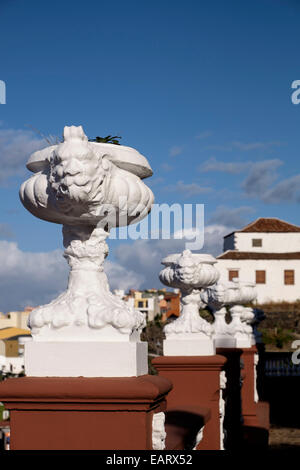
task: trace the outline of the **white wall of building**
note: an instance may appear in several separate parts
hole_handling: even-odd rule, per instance
[[[279,233],[247,232],[236,232],[228,237],[224,238],[224,251],[231,250],[258,252],[278,253],[295,252],[300,252],[300,232]],[[262,247],[252,247],[252,239],[262,239]]]
[[[158,296],[155,296],[151,297],[143,298],[144,301],[146,299],[148,303],[148,306],[146,307],[140,308],[140,311],[146,313],[148,322],[149,321],[153,321],[157,313],[159,313],[159,300]]]
[[[24,358],[23,356],[15,357],[7,357],[3,355],[0,355],[0,371],[1,369],[3,373],[8,373],[19,374],[24,371]]]
[[[217,264],[217,268],[221,274],[220,281],[229,281],[229,270],[239,270],[239,279],[243,281],[249,281],[255,283],[256,279],[255,270],[262,270],[266,271],[266,284],[257,284],[256,287],[258,295],[257,302],[261,303],[273,301],[281,301],[283,300],[292,302],[300,299],[300,260],[271,260],[267,259],[257,260],[240,260],[220,259]],[[295,285],[284,285],[284,270],[294,270],[295,276]],[[287,251],[286,249],[281,251]]]
[[[2,314],[1,312],[0,319],[0,328],[4,328],[13,327],[29,330],[29,329],[27,325],[28,317],[30,312],[12,311],[13,312],[9,312],[6,314]]]

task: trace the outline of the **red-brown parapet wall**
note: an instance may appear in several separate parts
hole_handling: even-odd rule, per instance
[[[11,439],[11,449],[16,450],[76,450],[99,450],[103,449],[114,450],[143,450],[152,449],[152,420],[154,414],[165,410],[166,406],[165,398],[172,386],[169,380],[162,377],[146,375],[141,377],[115,378],[86,378],[26,377],[14,379],[9,379],[0,384],[0,399],[10,411]]]
[[[226,358],[220,355],[212,356],[163,356],[153,359],[152,364],[157,370],[160,377],[164,377],[170,380],[173,384],[173,390],[168,394],[167,401],[167,410],[176,409],[182,409],[183,411],[188,407],[196,407],[210,410],[210,419],[206,422],[204,430],[203,438],[197,448],[199,450],[216,450],[220,449],[221,436],[220,433],[220,373],[226,362]]]

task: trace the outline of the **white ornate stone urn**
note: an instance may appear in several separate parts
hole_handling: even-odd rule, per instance
[[[242,304],[247,304],[255,300],[257,296],[257,294],[254,283],[234,279],[233,281],[238,287],[237,295],[234,304],[230,309],[232,320],[230,324],[236,341],[236,347],[251,347],[254,343],[253,328],[247,323],[251,323],[254,316],[253,311],[251,307],[246,307]]]
[[[162,263],[165,267],[159,274],[160,280],[164,285],[181,289],[181,313],[178,319],[167,325],[164,329],[166,339],[164,342],[164,355],[170,356],[209,355],[215,354],[215,348],[212,336],[213,330],[211,325],[199,315],[199,309],[202,305],[200,290],[213,284],[219,279],[219,273],[215,267],[216,260],[212,256],[204,254],[195,254],[188,250],[184,250],[181,254],[172,254],[163,259]]]
[[[112,227],[138,222],[150,212],[154,198],[150,189],[141,180],[153,174],[147,159],[132,148],[111,144],[89,142],[81,126],[64,127],[64,142],[48,147],[31,155],[26,167],[34,173],[20,188],[20,198],[25,207],[34,215],[42,219],[63,225],[64,256],[70,267],[68,289],[49,304],[37,308],[31,312],[29,319],[33,340],[25,352],[25,368],[27,375],[96,376],[140,375],[147,372],[147,345],[139,340],[141,328],[145,325],[144,314],[130,307],[118,296],[111,293],[103,266],[108,250],[106,240]]]
[[[216,347],[231,348],[236,347],[236,340],[234,336],[235,332],[232,327],[232,323],[227,323],[225,318],[227,312],[225,306],[231,306],[235,304],[238,298],[239,288],[237,284],[233,282],[224,283],[218,282],[216,284],[203,290],[201,293],[201,298],[205,304],[210,307],[214,316],[213,331],[213,338],[214,338]]]

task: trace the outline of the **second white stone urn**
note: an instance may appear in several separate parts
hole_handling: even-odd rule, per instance
[[[38,307],[31,312],[29,319],[33,340],[25,349],[25,370],[27,375],[44,376],[129,376],[147,373],[147,344],[140,341],[140,332],[145,323],[144,314],[130,307],[119,297],[111,293],[103,266],[108,250],[106,239],[111,228],[136,222],[144,218],[150,211],[154,198],[150,189],[141,180],[153,174],[146,158],[132,148],[110,144],[89,142],[81,126],[65,127],[63,142],[34,153],[26,165],[33,174],[20,188],[20,197],[23,204],[33,215],[50,222],[63,224],[64,255],[70,267],[68,289],[49,304]]]
[[[211,325],[203,318],[199,314],[199,310],[202,305],[200,294],[201,289],[209,286],[215,283],[219,277],[219,273],[215,267],[216,260],[212,256],[204,254],[195,254],[188,250],[184,250],[181,254],[172,254],[163,259],[162,263],[165,267],[160,273],[159,277],[162,283],[168,286],[181,289],[181,313],[179,318],[167,325],[164,329],[166,337],[164,341],[164,355],[171,356],[211,355],[215,354],[215,346],[212,336],[213,330]]]
[[[245,281],[240,281],[237,279],[232,280],[238,286],[237,295],[234,304],[230,309],[232,320],[230,324],[231,329],[236,340],[236,347],[245,348],[251,347],[255,342],[252,328],[249,323],[251,323],[254,316],[253,311],[251,307],[245,307],[245,304],[248,304],[256,300],[257,294],[254,283]]]
[[[213,338],[214,338],[216,347],[231,348],[236,347],[236,340],[234,336],[235,332],[231,323],[226,323],[226,314],[227,312],[225,306],[231,306],[235,304],[239,295],[239,288],[237,284],[233,282],[224,283],[218,282],[216,284],[203,290],[201,293],[201,298],[203,302],[211,308],[214,317],[213,330]]]

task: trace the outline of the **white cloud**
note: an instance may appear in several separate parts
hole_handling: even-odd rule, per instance
[[[65,289],[66,285],[68,268],[66,262],[62,259],[62,250],[56,250],[51,252],[43,253],[25,252],[19,249],[17,243],[6,241],[0,241],[0,309],[3,311],[21,309],[29,304],[36,305],[47,303]]]
[[[278,147],[283,145],[283,143],[279,141],[273,141],[263,142],[259,141],[251,142],[247,142],[233,141],[227,144],[219,145],[210,145],[205,147],[206,149],[220,151],[232,151],[237,149],[241,151],[262,150],[269,150],[274,147]]]
[[[173,170],[173,168],[170,164],[166,163],[162,163],[161,166],[162,170],[166,172],[169,172]]]
[[[109,283],[111,289],[118,289],[116,288],[127,290],[131,288],[136,288],[136,289],[140,288],[145,278],[142,273],[137,273],[133,271],[128,269],[127,267],[112,261],[106,260],[105,263],[105,271],[108,277]]]
[[[213,134],[212,133],[211,131],[205,131],[201,132],[194,137],[198,140],[201,140],[209,137]]]
[[[277,171],[278,167],[282,165],[282,161],[278,159],[274,159],[272,160],[266,160],[254,163],[252,165],[246,178],[241,185],[245,192],[247,196],[264,198],[266,191],[270,186],[277,178]]]
[[[164,183],[165,179],[162,177],[158,177],[154,178],[152,177],[147,181],[147,185],[151,188],[155,186],[160,185],[163,183]]]
[[[188,240],[192,239],[196,237],[199,237],[201,234],[199,229],[192,227],[190,228],[186,228],[175,231],[173,237],[174,235],[174,239],[184,239],[184,238]]]
[[[244,196],[261,200],[265,203],[276,204],[286,202],[295,203],[300,203],[300,173],[278,181],[278,168],[283,165],[283,161],[279,159],[271,159],[259,161],[229,162],[220,161],[213,157],[204,162],[198,169],[201,172],[222,172],[234,175],[242,173],[246,173],[246,177],[241,181],[240,186],[244,191]],[[218,211],[215,218],[210,220],[213,221],[220,217],[220,222],[224,223],[224,218],[220,211]]]
[[[142,281],[139,286],[142,288],[148,288],[161,286],[158,275],[162,268],[161,261],[167,255],[173,253],[178,253],[184,250],[186,242],[190,242],[190,236],[193,229],[189,229],[186,234],[187,238],[181,238],[183,234],[178,232],[177,233],[178,238],[174,238],[167,240],[137,240],[130,244],[120,244],[114,251],[114,255],[116,260],[123,268],[135,273],[137,277],[141,277]],[[201,252],[211,254],[215,256],[219,254],[223,251],[223,237],[237,227],[229,227],[219,224],[212,224],[205,227],[204,246]]]
[[[183,150],[183,147],[181,146],[172,146],[169,151],[169,155],[172,157],[176,156],[181,154]]]
[[[210,192],[212,189],[209,187],[202,186],[197,183],[184,183],[183,181],[179,181],[175,184],[167,185],[164,189],[167,191],[172,192],[178,192],[182,193],[185,197],[189,197],[200,194]]]
[[[28,305],[35,306],[50,302],[66,289],[69,268],[62,255],[62,250],[57,250],[39,253],[22,251],[15,242],[5,241],[0,241],[0,310],[5,312],[22,309]],[[166,240],[137,240],[131,244],[123,243],[116,247],[114,251],[115,261],[105,260],[105,267],[111,289],[120,288],[127,290],[131,288],[146,288],[160,286],[158,275],[162,267],[161,262],[162,258],[171,253],[180,252],[186,248],[185,243],[189,241],[192,230],[189,230],[185,239],[181,238]],[[233,229],[216,223],[205,227],[205,243],[202,252],[209,253],[216,255],[222,252],[223,236]]]
[[[264,202],[276,204],[276,203],[289,202],[300,202],[300,173],[291,177],[285,179],[279,182],[272,187],[268,189],[264,192],[263,197]]]
[[[227,227],[232,227],[239,228],[244,225],[248,222],[248,217],[256,211],[252,207],[248,206],[244,206],[236,208],[230,208],[222,205],[218,206],[214,213],[210,216],[209,223],[214,224],[214,223],[221,224]]]
[[[223,237],[228,234],[232,232],[237,226],[225,225],[218,223],[212,224],[205,226],[205,235],[204,246],[202,251],[206,253],[213,254],[211,255],[216,256],[223,252]]]
[[[11,228],[9,224],[4,223],[0,223],[0,238],[7,239],[15,238],[14,237],[15,235]]]
[[[243,162],[226,162],[217,160],[215,157],[211,157],[198,167],[199,172],[208,172],[215,171],[222,172],[230,174],[238,174],[243,172],[250,168],[254,163],[249,161]]]
[[[0,310],[4,312],[15,310],[21,310],[28,305],[35,306],[44,304],[49,302],[55,298],[66,289],[69,269],[67,263],[63,257],[63,251],[59,249],[49,252],[41,252],[39,253],[22,251],[15,242],[5,241],[0,241]],[[107,260],[105,262],[105,270],[108,275],[111,289],[118,288],[122,288],[126,290],[133,287],[139,288],[144,280],[142,273],[133,271],[118,263]]]
[[[4,183],[9,178],[22,175],[25,173],[26,169],[25,165],[28,158],[31,153],[47,145],[45,141],[39,138],[30,130],[14,129],[0,129],[0,183]]]
[[[232,148],[236,148],[240,150],[245,151],[263,149],[263,150],[268,149],[274,147],[278,147],[282,145],[282,143],[278,141],[262,142],[256,142],[244,143],[239,141],[235,141],[231,143],[232,147]]]

